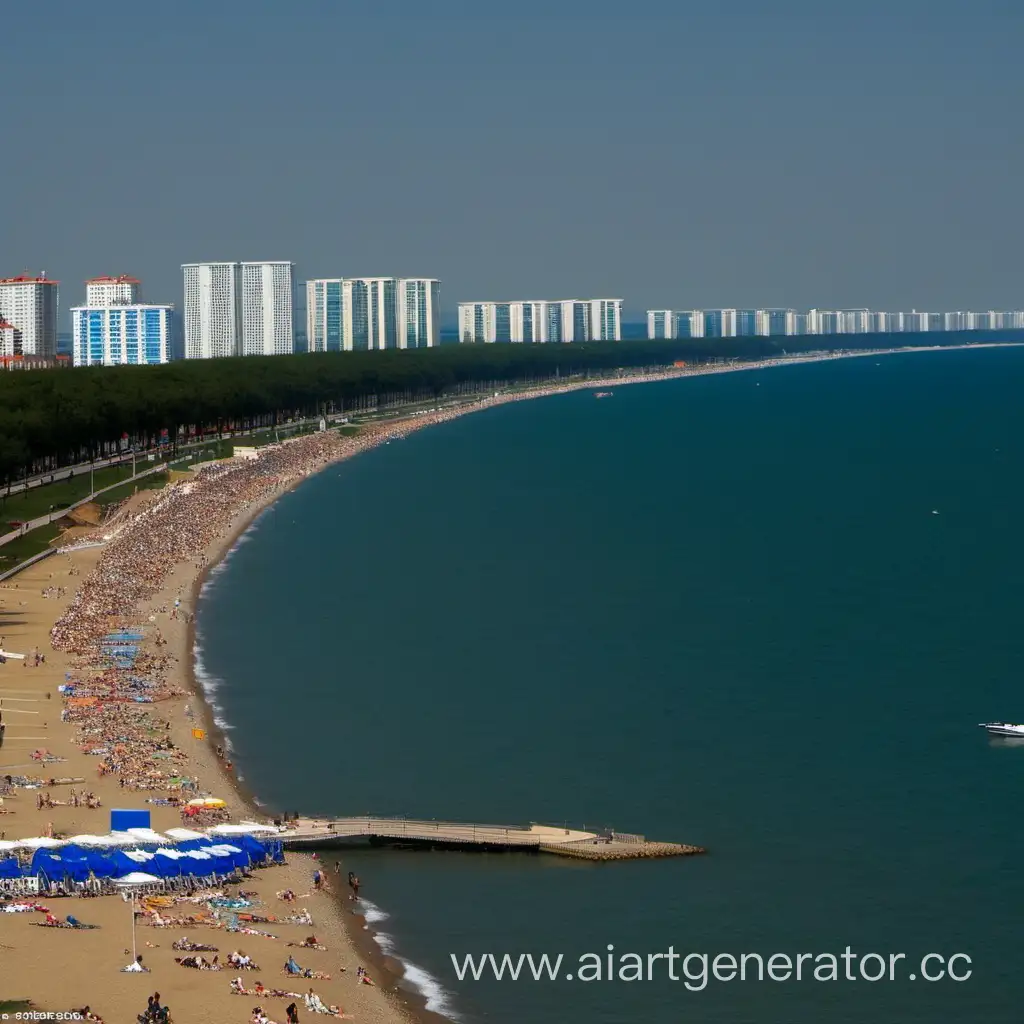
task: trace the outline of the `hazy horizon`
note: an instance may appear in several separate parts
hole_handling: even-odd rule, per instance
[[[61,329],[69,307],[82,302],[86,277],[125,273],[142,278],[146,300],[181,303],[181,263],[218,259],[286,259],[296,263],[296,277],[386,275],[438,277],[446,324],[461,300],[619,296],[632,322],[647,308],[792,307],[954,310],[1019,308],[1022,142],[1015,126],[1022,75],[1016,50],[1024,15],[1007,4],[946,0],[863,3],[837,11],[794,0],[764,6],[743,0],[716,9],[644,0],[624,8],[607,0],[490,9],[459,0],[439,0],[428,8],[400,0],[386,8],[315,0],[290,13],[266,2],[179,3],[171,11],[113,0],[101,10],[59,0],[6,11],[8,46],[2,71],[9,93],[7,191],[1,276],[44,270],[61,281]]]

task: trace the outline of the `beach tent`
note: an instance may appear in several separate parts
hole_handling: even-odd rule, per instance
[[[143,864],[155,858],[155,854],[144,850],[125,850],[121,851],[124,856],[137,863]]]
[[[10,879],[22,877],[23,873],[21,866],[18,860],[14,857],[0,860],[0,878],[6,879]]]
[[[43,849],[37,851],[32,858],[30,873],[43,876],[49,882],[68,880],[75,882],[86,882],[93,872],[103,878],[106,866],[102,857],[97,853],[78,847],[69,846],[61,849],[60,853]]]
[[[220,847],[214,846],[208,846],[195,851],[191,851],[192,854],[203,854],[211,859],[213,866],[213,870],[219,875],[231,874],[235,869],[235,864],[231,855],[225,853]]]
[[[200,839],[182,841],[176,845],[176,848],[184,852],[195,850],[204,850],[213,845],[215,845],[215,841],[210,837],[205,836]]]
[[[203,879],[208,878],[213,874],[229,874],[231,869],[230,863],[224,864],[220,862],[223,858],[217,858],[203,850],[188,850],[181,862],[181,873],[195,874],[196,878]]]
[[[232,869],[247,868],[250,864],[251,858],[242,848],[236,845],[219,844],[206,849],[213,857],[223,858],[230,863]]]
[[[127,831],[137,828],[151,829],[151,814],[149,810],[141,809],[110,809],[110,827],[112,831]]]
[[[186,855],[180,851],[170,848],[163,847],[156,850],[154,858],[149,867],[150,871],[164,877],[175,877],[181,875],[183,868],[182,861]]]
[[[266,846],[257,839],[250,835],[242,835],[231,840],[242,847],[249,855],[251,862],[260,863],[266,860],[268,853]]]

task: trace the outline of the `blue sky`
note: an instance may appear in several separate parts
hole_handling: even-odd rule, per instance
[[[0,274],[43,269],[62,280],[62,308],[81,300],[86,277],[124,272],[142,278],[149,300],[181,302],[180,263],[211,259],[291,259],[300,277],[381,274],[439,277],[446,314],[462,299],[621,295],[628,309],[774,305],[897,308],[1021,307],[1024,152],[1020,122],[1024,77],[1019,52],[1024,6],[1011,0],[728,0],[516,2],[311,0],[295,5],[253,0],[179,0],[175,4],[53,1],[4,9],[6,118]]]

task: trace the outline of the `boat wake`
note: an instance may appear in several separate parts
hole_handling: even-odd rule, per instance
[[[453,1008],[451,995],[443,986],[440,981],[425,969],[402,956],[397,950],[395,940],[391,934],[373,929],[389,918],[389,914],[370,901],[360,898],[359,903],[365,919],[367,928],[371,929],[374,939],[384,954],[400,963],[403,971],[402,978],[403,983],[423,996],[427,1009],[457,1023],[461,1019],[459,1015]]]

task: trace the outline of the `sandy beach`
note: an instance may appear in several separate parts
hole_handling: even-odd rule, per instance
[[[584,389],[598,390],[707,373],[745,371],[838,358],[878,356],[883,350],[609,375],[514,391],[365,424],[354,438],[329,430],[262,449],[258,457],[202,465],[160,491],[140,492],[102,526],[76,538],[76,543],[0,584],[0,649],[27,655],[0,665],[0,709],[7,734],[0,750],[0,778],[12,776],[0,803],[0,839],[109,832],[111,808],[145,808],[156,831],[224,820],[266,820],[239,782],[193,674],[193,617],[202,581],[262,509],[321,469],[418,429],[497,405]],[[229,933],[213,926],[153,927],[151,918],[139,919],[135,940],[150,973],[122,974],[132,955],[131,907],[117,897],[39,899],[59,918],[71,913],[99,930],[41,929],[42,912],[0,913],[0,999],[31,998],[42,1010],[65,1011],[87,1005],[108,1024],[135,1021],[155,991],[178,1023],[219,1024],[251,1021],[257,1005],[273,1023],[286,1021],[285,1006],[297,1002],[301,1021],[318,1018],[302,1000],[311,988],[323,1003],[370,1024],[441,1018],[427,1012],[416,993],[398,986],[398,964],[386,961],[346,893],[343,854],[327,851],[319,862],[308,854],[287,853],[287,865],[257,870],[244,888],[258,892],[257,914],[281,918],[309,911],[313,925],[279,921],[254,926],[272,936]],[[149,702],[128,701],[130,673],[110,669],[99,657],[98,640],[112,631],[140,626],[144,635],[134,673],[150,680]],[[252,957],[261,971],[195,971],[177,965],[172,942],[183,937],[217,947],[221,960],[234,950]],[[224,799],[226,807],[185,823],[179,801],[198,794]],[[84,703],[63,697],[58,688],[69,681],[80,681],[102,694]],[[281,968],[290,953],[302,966],[327,977],[292,979]],[[256,983],[294,993],[283,998],[253,994]],[[315,891],[312,873],[322,868],[331,891]],[[322,949],[292,948],[314,933]],[[366,967],[375,985],[358,982],[358,967]],[[233,994],[231,980],[240,977],[247,994]],[[276,896],[290,889],[300,898],[287,904]],[[181,903],[167,913],[186,914],[196,909]],[[18,783],[19,776],[42,782],[30,788]],[[364,890],[372,899],[372,879],[364,879]],[[295,793],[294,807],[302,810],[302,793]]]

